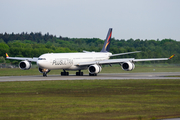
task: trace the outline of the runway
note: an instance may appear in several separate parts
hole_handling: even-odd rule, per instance
[[[0,82],[4,82],[19,81],[38,81],[55,80],[106,80],[110,79],[117,80],[122,80],[139,79],[180,79],[180,77],[168,77],[171,76],[180,76],[180,72],[156,72],[152,73],[109,73],[111,74],[105,73],[101,73],[97,75],[99,76],[91,76],[87,75],[81,76],[70,75],[68,76],[52,75],[48,75],[48,77],[43,77],[39,75],[33,76],[4,76],[0,77]]]

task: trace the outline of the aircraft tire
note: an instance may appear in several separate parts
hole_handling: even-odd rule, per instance
[[[80,76],[80,73],[78,72],[76,72],[76,76]]]
[[[61,76],[69,76],[69,72],[61,72]]]
[[[89,73],[89,76],[97,76],[97,74],[95,73],[93,74]]]
[[[47,77],[47,73],[44,72],[43,75],[43,77]]]
[[[76,76],[83,76],[83,72],[76,72]]]
[[[80,72],[80,76],[83,76],[83,72]]]

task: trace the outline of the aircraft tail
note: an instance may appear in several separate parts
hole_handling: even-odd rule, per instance
[[[112,28],[109,28],[109,29],[105,42],[103,47],[101,51],[102,52],[109,52],[110,48],[110,45],[112,33]]]

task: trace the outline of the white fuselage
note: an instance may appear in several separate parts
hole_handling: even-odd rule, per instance
[[[56,69],[75,70],[79,70],[86,69],[89,67],[87,66],[78,66],[78,63],[90,62],[97,61],[108,60],[111,54],[113,53],[107,52],[87,52],[85,53],[50,53],[41,55],[38,60],[37,63],[38,66],[43,69],[47,69],[51,70]]]

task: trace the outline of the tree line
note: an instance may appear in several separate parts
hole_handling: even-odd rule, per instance
[[[61,37],[63,36],[57,37],[48,33],[47,33],[43,35],[41,32],[37,33],[26,33],[22,32],[24,33],[18,34],[10,33],[12,34],[4,33],[0,33],[0,63],[7,62],[17,63],[20,61],[9,60],[5,60],[5,53],[9,53],[9,56],[24,57],[39,57],[41,54],[46,53],[59,53],[78,52],[82,52],[83,50],[90,51],[94,51],[98,52],[102,49],[104,42],[105,41],[98,38],[75,38]],[[167,61],[161,61],[162,64],[163,63],[176,63],[174,64],[180,63],[180,56],[179,58],[180,50],[180,42],[172,39],[154,40],[145,40],[135,39],[137,40],[131,39],[125,40],[121,39],[121,40],[113,38],[112,37],[111,43],[110,50],[113,54],[120,53],[136,51],[142,51],[142,52],[135,54],[119,56],[113,57],[116,58],[138,58],[136,59],[145,58],[165,58],[169,57],[173,54],[176,54],[175,58],[171,60]],[[157,63],[160,63],[160,61],[157,61]],[[148,63],[152,63],[150,62],[145,62]]]

